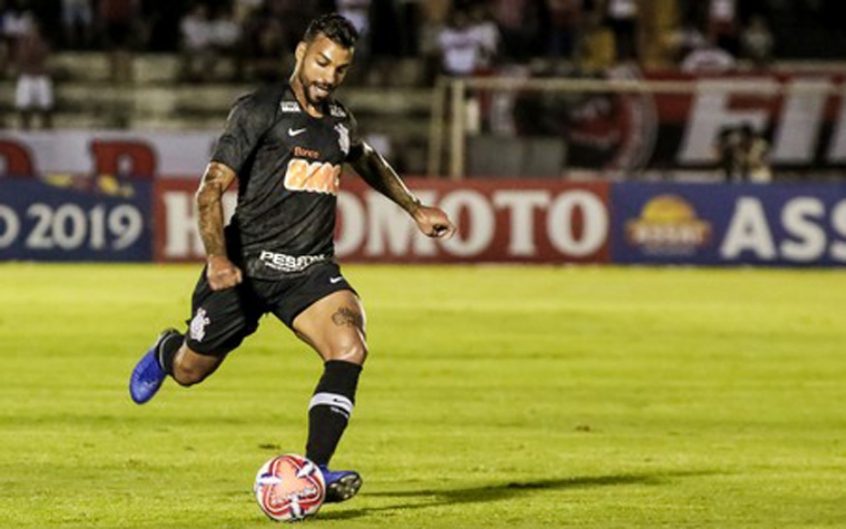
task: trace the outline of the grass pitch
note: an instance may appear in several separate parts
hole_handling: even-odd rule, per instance
[[[333,466],[358,468],[366,481],[360,496],[347,504],[326,506],[308,526],[331,528],[699,527],[730,528],[846,527],[846,273],[821,271],[482,267],[347,267],[344,273],[361,292],[368,312],[371,355],[364,373],[353,419]],[[153,402],[139,408],[130,401],[126,387],[129,371],[160,329],[186,319],[198,266],[19,265],[0,265],[0,528],[270,528],[250,493],[254,474],[263,462],[278,453],[303,451],[308,400],[322,369],[317,357],[272,318],[203,385],[185,390],[169,381]]]

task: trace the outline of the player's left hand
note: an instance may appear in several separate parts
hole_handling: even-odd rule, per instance
[[[450,220],[444,211],[436,207],[421,206],[414,212],[413,217],[419,229],[426,235],[433,238],[450,239],[456,231],[456,227]]]

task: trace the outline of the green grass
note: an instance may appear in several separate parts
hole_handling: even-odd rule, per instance
[[[479,267],[347,267],[344,271],[363,296],[368,311],[371,354],[361,383],[355,415],[333,466],[360,469],[366,481],[360,496],[347,504],[326,506],[309,526],[331,528],[523,527],[650,528],[660,527],[767,528],[846,526],[846,273],[821,271]],[[203,385],[185,390],[169,382],[155,400],[142,408],[130,403],[126,388],[128,373],[159,330],[189,317],[189,295],[199,270],[196,266],[14,265],[0,265],[0,528],[269,528],[250,491],[255,470],[275,453],[303,450],[307,404],[321,369],[318,358],[272,318]]]

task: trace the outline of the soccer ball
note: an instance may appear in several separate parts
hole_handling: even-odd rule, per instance
[[[326,490],[324,477],[318,466],[304,457],[292,454],[275,457],[264,464],[257,473],[254,490],[260,508],[271,520],[290,522],[302,520],[317,513],[324,501]]]

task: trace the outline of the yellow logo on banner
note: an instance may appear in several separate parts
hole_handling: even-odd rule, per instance
[[[706,245],[710,240],[712,231],[711,224],[699,219],[693,206],[683,198],[675,195],[661,195],[653,198],[644,205],[639,219],[628,221],[626,225],[626,238],[630,244],[641,247],[645,252],[654,255],[690,255],[697,249]]]

